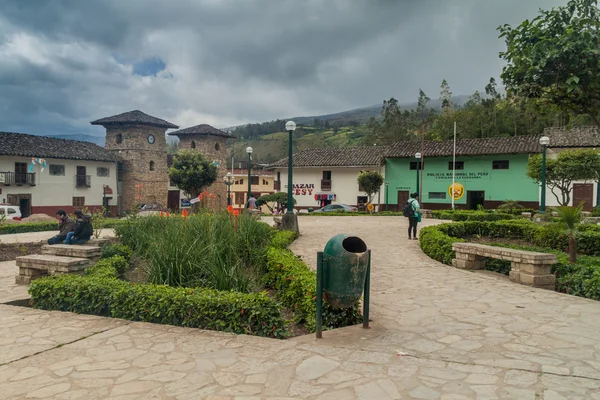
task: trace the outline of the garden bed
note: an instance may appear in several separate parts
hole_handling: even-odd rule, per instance
[[[458,242],[474,242],[518,249],[556,254],[559,263],[553,267],[552,271],[557,277],[556,290],[562,292],[593,299],[600,300],[600,227],[581,225],[577,233],[579,257],[575,264],[570,264],[566,252],[568,244],[567,235],[559,225],[555,224],[537,225],[529,221],[518,220],[514,221],[498,221],[492,222],[470,221],[442,224],[423,228],[420,233],[420,244],[422,249],[428,256],[450,266],[456,253],[452,250],[452,244]],[[510,263],[499,260],[486,260],[486,270],[507,274],[510,270]]]
[[[0,262],[6,261],[10,261],[14,260],[18,257],[33,254],[41,254],[41,243],[37,243],[0,243]]]
[[[158,323],[270,337],[279,339],[314,332],[316,275],[287,248],[296,236],[291,232],[276,232],[267,225],[246,216],[235,218],[226,214],[215,214],[190,217],[153,217],[134,219],[116,229],[121,242],[129,246],[112,244],[103,248],[103,258],[83,276],[67,276],[43,278],[34,281],[29,288],[33,307],[42,309],[67,311]],[[324,328],[337,328],[362,322],[357,304],[349,309],[335,309],[324,305]]]

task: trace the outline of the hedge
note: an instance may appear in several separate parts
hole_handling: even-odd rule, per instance
[[[487,221],[510,220],[520,218],[515,215],[510,213],[502,212],[473,211],[464,210],[433,210],[431,213],[433,219],[439,219],[457,221]]]
[[[315,314],[316,306],[316,272],[312,270],[301,260],[292,253],[287,247],[295,237],[294,233],[282,231],[275,234],[273,242],[279,246],[272,246],[268,249],[267,260],[267,273],[264,278],[265,285],[276,290],[279,300],[287,307],[294,310],[294,318],[297,323],[304,323],[310,332],[314,332],[316,328]],[[323,302],[323,327],[331,329],[358,324],[362,321],[358,303],[347,309],[334,308]]]
[[[5,234],[11,234],[35,232],[52,231],[58,231],[58,222],[47,221],[47,222],[13,223],[5,224],[0,225],[0,235]],[[106,219],[103,224],[103,228],[113,228],[127,221],[116,219]]]
[[[535,246],[522,246],[507,244],[502,244],[498,246],[525,250],[546,252],[556,254],[559,262],[554,266],[552,271],[557,277],[556,290],[577,296],[600,300],[600,258],[595,256],[600,255],[600,233],[597,229],[580,226],[583,230],[577,233],[578,243],[578,252],[586,255],[579,256],[576,264],[569,264],[568,256],[565,252],[568,245],[568,237],[562,228],[556,224],[551,224],[540,226],[528,221],[509,221],[483,222],[469,221],[425,227],[420,232],[420,244],[423,252],[433,259],[449,265],[455,257],[455,253],[452,249],[452,244],[458,242],[465,242],[464,238],[475,235],[494,238],[521,239],[531,242]],[[502,260],[487,260],[486,269],[506,274],[510,271],[510,263]]]
[[[322,212],[302,213],[298,213],[298,216],[403,216],[403,212],[383,211],[375,212],[371,213],[365,212]]]
[[[264,293],[245,294],[237,292],[229,292],[198,288],[176,288],[168,286],[148,284],[135,284],[116,279],[126,266],[126,260],[119,255],[99,261],[94,267],[87,270],[85,276],[67,275],[43,278],[33,281],[29,287],[31,298],[31,305],[36,308],[106,316],[131,320],[173,325],[277,338],[283,338],[287,335],[286,325],[279,305]]]

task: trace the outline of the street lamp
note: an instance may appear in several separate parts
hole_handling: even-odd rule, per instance
[[[389,182],[385,182],[385,202],[386,206],[385,207],[385,211],[388,211],[388,198],[389,186]]]
[[[285,126],[285,127],[289,134],[288,155],[288,183],[287,210],[285,214],[282,218],[281,228],[284,230],[291,230],[299,233],[297,217],[293,211],[293,197],[292,193],[293,183],[293,145],[292,147],[293,134],[296,128],[296,125],[294,121],[288,121]]]
[[[547,147],[550,143],[550,137],[544,136],[540,138],[539,142],[542,146],[542,172],[541,193],[541,197],[540,214],[544,214],[546,206],[546,159]]]
[[[228,172],[224,178],[224,182],[227,186],[227,205],[230,206],[231,204],[231,186],[233,183],[232,175],[231,172]]]
[[[248,184],[247,203],[251,196],[251,155],[253,151],[252,147],[248,147],[247,146],[246,151],[248,155]]]
[[[417,170],[416,177],[417,181],[416,186],[416,193],[419,194],[419,181],[420,165],[421,153],[417,152],[415,155],[416,163],[417,164],[416,169]]]

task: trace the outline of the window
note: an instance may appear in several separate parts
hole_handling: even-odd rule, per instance
[[[429,199],[446,199],[446,192],[429,192]]]
[[[73,197],[73,201],[72,205],[75,207],[81,207],[85,206],[85,197]]]
[[[410,170],[417,170],[417,169],[421,170],[421,162],[418,163],[419,167],[418,169],[417,166],[417,161],[411,161],[410,164]]]
[[[263,178],[262,184],[264,185],[268,185],[268,182],[264,179]]]
[[[330,181],[332,177],[332,175],[331,171],[323,171],[323,177],[322,179],[326,181]]]
[[[236,183],[234,184],[239,185],[243,185],[244,183],[244,179],[241,179],[234,182]]]
[[[220,146],[219,143],[215,143],[215,151],[219,152],[218,151],[220,150]]]
[[[9,208],[7,209],[8,211],[9,216],[11,214],[16,214],[16,210],[12,208]]]
[[[196,148],[196,144],[195,141],[192,141],[191,144],[191,148],[194,149]]]
[[[497,161],[493,161],[493,163],[492,167],[494,170],[505,169],[509,169],[509,161],[507,160],[495,160]]]
[[[251,176],[251,185],[258,185],[259,183],[259,177],[257,176]]]
[[[239,204],[237,205],[243,204],[241,205],[245,204],[245,193],[241,192],[235,192],[235,204]]]
[[[464,170],[464,162],[462,161],[456,161],[455,164],[455,169],[458,170]],[[450,170],[454,169],[452,167],[452,162],[451,160],[448,164],[448,169]]]
[[[65,176],[65,167],[64,165],[50,164],[49,167],[49,172],[51,176]]]
[[[97,170],[97,176],[100,177],[109,177],[109,168],[105,167],[98,167]]]
[[[122,142],[122,134],[120,133],[116,135],[116,142],[117,144],[121,144]]]
[[[149,169],[150,171],[154,171],[155,169],[155,163],[154,161],[150,161],[149,165]]]

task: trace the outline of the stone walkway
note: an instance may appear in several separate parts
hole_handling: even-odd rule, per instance
[[[311,264],[330,237],[337,233],[357,233],[373,250],[371,330],[353,327],[327,332],[319,342],[311,336],[282,341],[56,312],[50,312],[0,305],[0,397],[10,399],[33,398],[68,399],[190,399],[234,400],[277,399],[435,399],[450,400],[473,399],[600,399],[600,303],[514,284],[494,275],[456,270],[428,259],[418,248],[418,242],[405,240],[406,221],[401,217],[302,217],[299,222],[303,235],[292,247]],[[4,286],[15,264],[3,263],[0,267],[0,302],[6,302]]]

